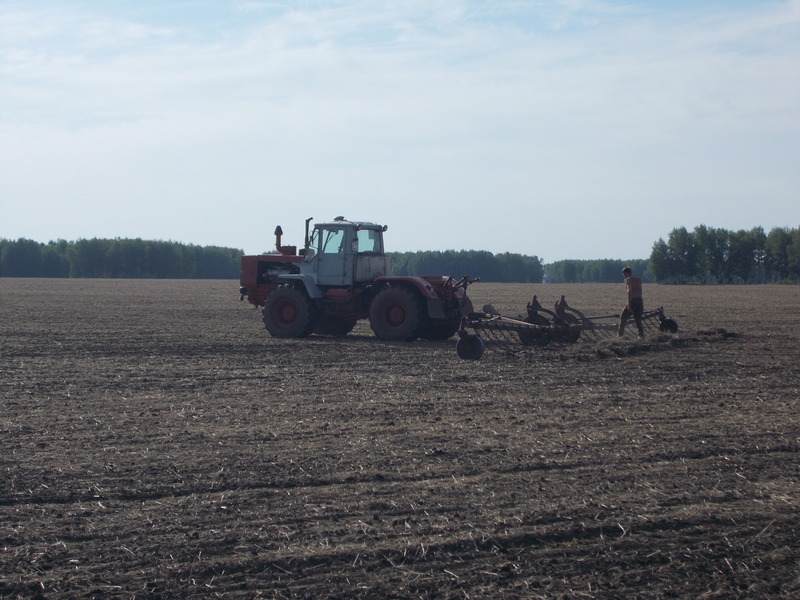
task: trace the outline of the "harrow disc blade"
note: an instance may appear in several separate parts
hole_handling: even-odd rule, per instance
[[[665,318],[660,322],[659,329],[661,332],[674,334],[677,333],[679,328],[677,323],[674,319],[670,318]]]

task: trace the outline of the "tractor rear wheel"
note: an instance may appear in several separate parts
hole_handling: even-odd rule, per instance
[[[371,304],[370,311],[370,324],[373,331],[379,339],[387,341],[411,341],[417,338],[424,321],[424,310],[421,298],[418,293],[403,287],[387,287],[377,294]]]
[[[263,310],[263,321],[266,328],[272,336],[286,338],[298,338],[308,336],[314,328],[316,317],[316,308],[313,303],[302,291],[290,286],[280,286],[267,297]]]

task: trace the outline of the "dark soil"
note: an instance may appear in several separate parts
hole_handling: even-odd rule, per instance
[[[548,347],[517,356],[489,350],[479,362],[458,359],[454,338],[446,342],[384,343],[374,338],[365,322],[344,338],[273,339],[264,331],[259,312],[238,301],[236,281],[178,281],[1,279],[0,296],[0,598],[644,598],[800,598],[800,337],[800,288],[784,286],[692,287],[645,286],[648,307],[660,305],[682,325],[679,334]],[[476,305],[491,301],[503,314],[519,315],[534,292],[548,305],[565,293],[571,305],[593,315],[618,311],[624,286],[527,286],[476,284],[470,289]]]

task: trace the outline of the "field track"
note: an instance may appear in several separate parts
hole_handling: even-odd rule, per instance
[[[800,286],[645,286],[646,307],[660,306],[682,326],[678,335],[547,348],[517,357],[490,351],[475,363],[458,359],[454,338],[446,342],[383,343],[362,323],[346,338],[273,339],[264,331],[258,311],[238,301],[237,281],[0,279],[0,598],[386,598],[789,599],[800,595]],[[594,315],[620,310],[624,285],[476,285],[469,288],[477,307],[488,301],[506,315],[522,314],[533,293],[548,307],[564,293],[572,306]]]

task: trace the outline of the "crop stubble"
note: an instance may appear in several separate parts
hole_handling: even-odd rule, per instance
[[[258,312],[237,301],[235,281],[71,280],[1,279],[0,284],[0,434],[0,597],[451,598],[673,598],[790,598],[800,594],[798,422],[800,289],[786,286],[694,287],[645,286],[647,307],[662,305],[683,327],[677,337],[547,348],[519,357],[490,351],[478,363],[459,360],[454,342],[380,343],[363,323],[347,338],[271,339],[263,329]],[[547,307],[565,293],[571,305],[593,315],[618,312],[623,285],[475,285],[470,292],[477,306],[489,301],[504,314],[519,315],[534,292]]]

